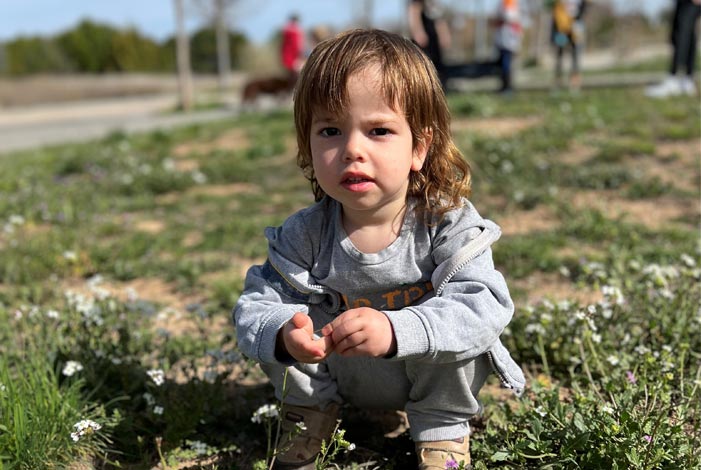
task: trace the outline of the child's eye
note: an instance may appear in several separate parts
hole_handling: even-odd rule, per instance
[[[340,130],[337,128],[330,127],[326,127],[322,129],[319,132],[320,135],[326,137],[336,136],[340,135]]]
[[[379,136],[384,136],[389,134],[390,132],[390,130],[386,128],[375,128],[370,132],[374,135]]]

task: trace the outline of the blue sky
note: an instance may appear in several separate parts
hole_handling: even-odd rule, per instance
[[[9,39],[21,34],[28,35],[50,35],[70,28],[84,17],[121,27],[134,26],[143,33],[160,40],[173,34],[175,24],[172,0],[0,0],[0,41]],[[362,0],[239,0],[237,9],[231,16],[233,28],[244,32],[249,39],[256,42],[263,42],[270,38],[292,12],[299,12],[305,28],[321,23],[337,28],[348,26],[359,12]],[[375,25],[403,20],[405,0],[375,0],[373,18]],[[673,4],[673,0],[609,0],[622,5],[639,5],[648,13],[656,12],[659,8]],[[443,0],[447,4],[464,9],[475,8],[490,8],[496,0]],[[188,27],[195,27],[201,22],[190,19]]]

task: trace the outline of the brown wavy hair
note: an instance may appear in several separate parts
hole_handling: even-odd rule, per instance
[[[434,66],[416,45],[406,38],[386,31],[357,29],[344,32],[317,45],[304,65],[294,93],[294,116],[298,147],[297,164],[311,183],[316,202],[325,196],[314,175],[310,143],[311,124],[315,111],[323,110],[335,115],[341,115],[348,104],[347,81],[353,75],[375,65],[380,71],[381,88],[386,100],[395,111],[404,113],[413,136],[413,147],[430,140],[430,145],[422,170],[411,172],[407,196],[418,200],[417,210],[441,215],[451,209],[461,206],[470,193],[471,177],[470,167],[453,141],[450,131],[450,114],[444,93]]]

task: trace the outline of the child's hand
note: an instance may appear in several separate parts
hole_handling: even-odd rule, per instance
[[[298,311],[279,331],[277,339],[278,347],[284,347],[286,353],[298,361],[304,363],[318,363],[327,357],[333,350],[332,338],[328,337],[323,337],[319,339],[314,339],[313,322],[309,316]]]
[[[332,339],[331,344],[335,352],[344,357],[360,356],[379,357],[391,356],[396,353],[396,340],[389,318],[378,310],[366,307],[347,310],[321,329],[323,335]]]

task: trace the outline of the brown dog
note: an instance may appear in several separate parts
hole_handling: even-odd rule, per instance
[[[269,95],[279,99],[287,97],[293,90],[296,80],[291,77],[277,77],[272,77],[253,79],[247,82],[244,87],[242,93],[241,101],[243,105],[250,105],[255,103],[261,95]]]

